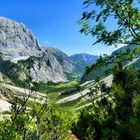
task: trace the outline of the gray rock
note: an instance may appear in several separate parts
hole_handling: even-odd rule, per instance
[[[0,17],[0,53],[2,54],[2,58],[6,60],[9,60],[15,63],[16,63],[20,60],[25,60],[32,56],[39,58],[39,61],[35,61],[32,68],[31,69],[31,75],[34,80],[39,81],[48,82],[46,81],[58,82],[62,82],[67,81],[66,77],[63,71],[62,67],[56,59],[56,58],[49,53],[44,50],[44,49],[40,47],[37,40],[32,33],[24,24],[8,19],[4,17]],[[41,65],[41,67],[38,66]]]
[[[79,54],[75,54],[69,57],[69,56],[57,48],[50,47],[46,47],[46,51],[53,55],[61,65],[63,69],[64,73],[66,73],[67,78],[71,80],[76,79],[80,79],[83,75],[85,71],[85,68],[89,65],[93,64],[97,60],[98,56],[96,56],[84,53]]]
[[[54,56],[61,65],[63,69],[64,72],[68,73],[72,73],[75,66],[73,62],[70,60],[69,56],[62,51],[57,48],[50,47],[46,47],[46,49],[45,50]]]

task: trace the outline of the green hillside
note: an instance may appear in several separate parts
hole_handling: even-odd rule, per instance
[[[98,77],[102,78],[107,76],[112,73],[112,69],[114,66],[114,64],[110,64],[106,65],[106,64],[104,65],[99,67],[97,66],[92,69],[89,73],[85,72],[84,76],[81,78],[81,83],[83,83],[87,81],[94,80],[95,80],[97,76]],[[127,53],[128,50],[130,54],[136,49],[140,48],[140,45],[128,45],[123,47],[122,47],[118,49],[111,54],[110,58],[110,60],[112,56],[113,57],[115,58],[115,55],[119,55],[119,53]],[[138,69],[139,69],[138,65],[139,61],[137,61],[137,65],[134,66]],[[127,62],[127,61],[123,64],[126,65],[130,63],[130,61]],[[139,57],[139,53],[135,53],[135,56]],[[93,66],[89,66],[88,68],[87,66],[87,69],[91,69],[89,68]]]

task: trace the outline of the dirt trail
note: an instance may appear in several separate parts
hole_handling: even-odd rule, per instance
[[[73,133],[72,138],[72,140],[79,140]]]

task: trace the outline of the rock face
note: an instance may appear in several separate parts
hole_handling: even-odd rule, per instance
[[[74,67],[74,62],[70,60],[69,56],[62,51],[57,48],[50,47],[46,47],[46,51],[53,55],[61,65],[64,71],[64,72],[71,73],[72,73],[73,70],[75,66]]]
[[[11,80],[5,75],[0,72],[0,83],[3,82],[1,83],[13,84]]]
[[[9,60],[15,63],[16,63],[20,60],[25,60],[33,56],[34,57],[38,58],[38,61],[34,61],[34,63],[31,69],[31,75],[34,80],[39,81],[48,82],[46,81],[58,82],[62,82],[67,81],[65,74],[64,75],[62,67],[60,64],[56,59],[56,58],[39,46],[37,41],[36,39],[30,30],[26,28],[24,24],[2,17],[0,17],[0,52],[4,60]]]
[[[77,68],[76,64],[72,61],[71,60],[68,55],[63,52],[57,48],[50,47],[46,47],[46,51],[50,53],[50,54],[54,56],[61,65],[64,73],[65,73],[66,76],[69,81],[76,79],[76,80],[80,79],[82,74],[80,70],[77,70]],[[75,71],[76,70],[78,71]]]
[[[93,64],[98,57],[99,56],[96,56],[88,54],[83,53],[79,54],[76,54],[69,57],[69,56],[57,48],[47,47],[46,46],[46,51],[53,55],[61,65],[63,69],[63,70],[66,75],[68,79],[80,79],[84,73],[85,71],[86,66]]]
[[[30,56],[38,56],[41,51],[41,50],[37,42],[37,41],[30,30],[27,29],[24,24],[21,24],[3,17],[0,17],[0,52],[2,52],[4,60],[5,59],[15,61],[19,60],[26,59]]]

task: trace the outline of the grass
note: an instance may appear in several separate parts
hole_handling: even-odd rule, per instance
[[[69,88],[71,87],[75,87],[73,86],[78,85],[78,82],[76,81],[70,81],[72,82],[64,83],[55,83],[51,82],[45,83],[41,82],[37,83],[33,83],[34,85],[34,90],[39,92],[46,93],[60,92],[64,91]]]
[[[73,108],[81,101],[82,97],[79,98],[71,101],[70,101],[59,104],[60,107],[65,108]]]

